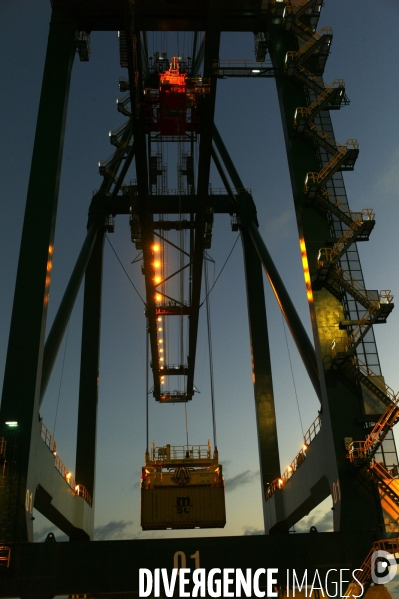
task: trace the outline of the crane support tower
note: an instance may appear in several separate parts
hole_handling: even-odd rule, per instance
[[[298,575],[326,572],[334,564],[353,570],[361,565],[373,542],[394,549],[399,530],[399,492],[396,450],[383,450],[399,414],[398,397],[382,378],[372,326],[386,322],[394,305],[390,291],[369,291],[364,285],[356,244],[369,238],[375,222],[371,208],[355,214],[349,208],[341,172],[353,170],[359,152],[357,140],[349,139],[342,144],[336,142],[329,113],[349,103],[342,79],[325,84],[323,74],[332,41],[332,29],[318,26],[323,0],[215,0],[202,2],[158,0],[52,0],[52,13],[18,267],[0,414],[0,597],[38,597],[89,592],[99,596],[137,593],[139,568],[181,568],[201,558],[201,567],[258,568],[278,567],[281,587],[287,568],[295,568]],[[153,398],[161,403],[192,401],[193,395],[204,251],[211,246],[214,214],[233,215],[232,228],[241,232],[245,271],[265,535],[250,537],[199,538],[92,542],[94,523],[97,410],[104,233],[112,230],[115,216],[129,215],[132,240],[143,255]],[[90,35],[94,31],[119,31],[120,62],[129,76],[119,84],[129,95],[118,103],[118,110],[128,116],[128,124],[110,135],[116,150],[110,159],[99,164],[104,183],[91,201],[86,237],[50,332],[45,336],[62,154],[71,74],[76,52],[82,62],[90,59]],[[220,77],[275,77],[284,132],[313,336],[310,340],[260,234],[254,198],[245,187],[214,121],[217,86]],[[319,414],[305,436],[303,445],[286,471],[281,473],[263,283],[264,269],[320,402]],[[75,479],[59,458],[55,440],[40,420],[39,409],[83,278],[84,296]],[[177,301],[164,290],[165,273],[156,281],[154,246],[165,230],[189,231],[188,260],[179,267],[191,270],[188,301]],[[167,191],[162,159],[151,151],[151,144],[175,142],[184,138],[188,144],[199,138],[198,164],[195,171],[190,151],[184,158],[181,171],[187,185],[174,194]],[[146,32],[195,31],[192,61],[158,54],[149,60]],[[188,335],[188,363],[167,364],[160,349],[159,320],[171,322],[178,315],[186,319]],[[256,67],[225,65],[218,56],[222,32],[255,32]],[[186,469],[187,458],[171,458],[163,447],[162,459],[174,472],[157,473],[157,456],[148,455],[142,479],[142,493],[148,497],[155,491],[151,477],[165,487],[201,474]],[[289,529],[331,494],[333,499],[334,533],[288,535]],[[66,533],[74,543],[33,543],[33,507]],[[217,457],[208,455],[198,464],[203,475],[212,475],[212,492],[223,492],[223,509],[214,515],[213,526],[224,526],[224,488]],[[221,194],[211,194],[209,186],[212,161],[226,188]],[[184,388],[166,392],[165,377],[184,377]],[[138,180],[127,184],[123,181],[134,160]],[[142,526],[152,528],[151,507]],[[193,526],[206,525],[206,517],[200,516]],[[164,529],[175,526],[165,518]],[[310,556],[306,566],[300,556]]]

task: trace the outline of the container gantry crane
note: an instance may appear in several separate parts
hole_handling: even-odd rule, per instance
[[[368,240],[375,221],[370,208],[354,214],[348,206],[341,172],[353,170],[359,150],[355,139],[339,144],[335,139],[329,113],[348,103],[342,79],[325,85],[322,78],[332,39],[331,28],[318,29],[322,0],[219,0],[212,2],[154,2],[119,0],[52,0],[52,15],[16,286],[0,414],[1,503],[0,596],[35,597],[75,592],[112,593],[138,591],[138,567],[173,567],[179,557],[200,555],[202,567],[263,567],[266,554],[277,568],[305,568],[298,555],[306,550],[313,558],[306,568],[326,570],[335,562],[353,569],[361,563],[372,543],[383,537],[393,552],[398,528],[397,455],[383,450],[398,416],[397,395],[382,381],[372,326],[386,321],[393,307],[390,291],[370,292],[364,285],[355,242]],[[104,236],[116,215],[129,214],[133,242],[142,249],[154,398],[160,401],[188,401],[193,394],[204,251],[211,241],[213,214],[233,214],[233,226],[242,233],[266,536],[217,540],[210,548],[205,539],[179,539],[179,552],[175,540],[112,542],[112,552],[101,543],[86,543],[93,535],[95,450],[101,306],[101,280]],[[128,78],[120,86],[130,93],[117,107],[129,117],[128,126],[112,133],[116,152],[99,166],[104,182],[90,205],[87,236],[53,325],[44,343],[65,120],[72,64],[76,50],[85,62],[89,57],[89,31],[119,30],[121,64],[128,68]],[[285,137],[314,343],[310,341],[259,232],[254,200],[240,178],[214,122],[217,79],[225,77],[275,77]],[[303,447],[283,475],[280,468],[263,285],[263,266],[321,404],[320,414],[306,434]],[[75,483],[58,458],[54,439],[38,420],[39,409],[83,275],[85,279]],[[154,244],[167,228],[190,232],[189,259],[179,268],[190,268],[191,282],[187,304],[163,291],[164,278],[156,282]],[[199,152],[196,178],[190,152],[183,159],[188,194],[153,193],[163,181],[162,159],[151,153],[151,143],[159,134],[163,139],[199,136]],[[188,362],[176,364],[185,386],[173,396],[162,390],[164,377],[176,375],[161,359],[158,318],[177,315],[188,318]],[[150,62],[146,46],[146,31],[206,31],[203,43],[196,43],[186,77],[178,58],[156,57]],[[225,64],[219,60],[220,35],[226,31],[255,32],[256,64],[249,66]],[[334,533],[288,536],[289,528],[331,494],[334,502]],[[32,510],[34,506],[76,542],[55,548],[53,543],[33,544]],[[217,196],[208,193],[212,159],[227,191]],[[135,160],[137,181],[127,186],[124,182],[131,161]]]

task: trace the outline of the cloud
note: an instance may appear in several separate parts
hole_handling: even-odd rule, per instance
[[[127,538],[127,537],[131,538],[131,535],[128,535],[126,529],[133,525],[133,521],[126,521],[122,520],[116,521],[113,520],[106,524],[94,528],[94,540],[107,540]]]
[[[126,521],[122,520],[116,521],[113,520],[104,525],[96,526],[94,532],[94,540],[111,540],[129,538],[136,538],[137,536],[132,533],[128,533],[127,529],[134,524],[132,521]],[[35,542],[44,542],[49,532],[54,532],[57,542],[69,541],[69,537],[57,529],[54,525],[50,525],[34,533],[34,538]]]
[[[296,532],[302,533],[303,532],[308,532],[312,526],[316,527],[318,532],[329,532],[333,530],[333,517],[331,509],[324,513],[320,510],[316,510],[308,516],[304,518],[298,523],[295,526]]]
[[[263,535],[264,533],[264,529],[258,529],[254,527],[248,526],[247,526],[243,528],[244,533],[244,536]]]
[[[247,470],[238,474],[232,478],[227,479],[226,484],[226,492],[234,490],[240,486],[245,484],[249,484],[253,482],[255,478],[259,476],[259,471],[253,472]]]

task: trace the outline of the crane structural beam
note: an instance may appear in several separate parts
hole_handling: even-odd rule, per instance
[[[364,287],[355,241],[367,240],[375,224],[372,209],[353,214],[347,204],[341,171],[353,170],[359,150],[354,138],[341,145],[335,140],[329,112],[348,104],[345,86],[340,78],[327,87],[322,78],[332,41],[331,27],[316,32],[323,0],[213,0],[208,2],[159,0],[52,0],[52,13],[27,198],[5,370],[0,418],[0,597],[38,597],[91,592],[97,595],[138,593],[140,569],[171,568],[200,556],[202,568],[277,568],[278,586],[286,585],[286,569],[295,569],[298,575],[331,572],[331,564],[356,569],[373,541],[399,533],[399,497],[392,484],[395,473],[377,461],[377,449],[387,441],[393,444],[392,428],[397,416],[397,398],[381,376],[372,325],[385,322],[394,305],[389,291],[377,295]],[[111,230],[114,216],[129,215],[132,242],[142,251],[146,321],[155,400],[184,403],[193,398],[204,261],[211,246],[214,214],[230,214],[233,231],[241,231],[244,261],[265,535],[239,537],[88,542],[93,539],[103,256],[105,232]],[[81,60],[88,61],[90,31],[119,31],[120,65],[128,70],[128,78],[120,80],[120,89],[129,93],[117,105],[128,121],[109,134],[114,153],[98,165],[104,181],[89,205],[88,233],[47,341],[45,337],[54,248],[54,237],[71,72],[76,50]],[[286,148],[312,334],[310,340],[260,234],[258,217],[251,190],[246,189],[215,125],[216,92],[224,77],[275,78]],[[281,472],[262,266],[285,318],[320,404],[319,415],[298,454],[285,472]],[[76,456],[76,481],[60,459],[55,441],[41,421],[39,409],[84,274],[85,279]],[[226,32],[255,32],[257,64],[225,65],[219,58],[221,35]],[[193,32],[192,66],[183,56],[148,56],[148,32]],[[329,495],[333,498],[334,533],[289,536],[288,530]],[[33,542],[34,507],[63,531],[75,543]],[[164,354],[161,323],[171,315],[167,326],[179,324],[180,355],[175,360]],[[168,190],[166,169],[159,148],[167,143],[178,154],[177,189]],[[188,444],[177,470],[163,477],[179,486],[190,480]],[[164,376],[184,379],[184,390],[164,391]],[[224,186],[223,191],[210,188],[212,159]],[[157,245],[166,243],[169,254],[162,266],[154,252]],[[160,459],[151,472],[151,484],[163,475]],[[132,165],[137,181],[124,182]],[[222,470],[217,462],[217,482],[224,486]],[[178,261],[166,263],[171,253],[178,252]],[[372,356],[378,373],[370,369],[368,356]],[[168,286],[179,278],[178,292]],[[385,406],[393,411],[381,416]]]
[[[8,525],[2,537],[23,541],[34,541],[31,514],[25,510],[25,495],[34,491],[35,467],[30,458],[35,442],[35,429],[38,417],[47,310],[52,269],[54,238],[63,147],[71,72],[75,53],[74,41],[77,21],[55,10],[52,14],[42,86],[25,213],[4,379],[0,416],[0,436],[9,439],[10,432],[5,423],[12,420],[18,423],[18,463],[13,486],[18,508],[11,510]]]
[[[212,126],[214,119],[216,96],[216,79],[212,73],[214,61],[219,58],[219,50],[221,30],[221,14],[222,2],[219,0],[208,5],[206,36],[204,52],[204,76],[211,80],[211,93],[204,99],[202,131],[199,150],[198,173],[197,192],[199,197],[203,197],[208,191],[211,162],[212,138]],[[205,205],[200,205],[195,217],[195,238],[193,254],[192,287],[190,302],[191,306],[189,325],[188,358],[187,393],[190,398],[194,391],[194,378],[197,343],[199,312],[203,265],[205,221],[206,209]]]
[[[88,232],[79,255],[53,324],[48,335],[44,349],[43,366],[40,394],[40,404],[42,403],[47,386],[68,323],[81,283],[95,243],[98,231],[96,226],[92,224]]]
[[[323,581],[332,564],[337,564],[347,575],[362,563],[365,553],[364,548],[369,547],[378,537],[372,531],[358,531],[355,536],[349,532],[294,535],[258,535],[239,537],[214,537],[149,540],[134,540],[58,543],[53,540],[31,544],[10,544],[10,568],[0,567],[0,599],[17,596],[37,597],[76,594],[76,589],[86,590],[90,589],[90,593],[112,593],[133,594],[139,592],[139,576],[141,567],[154,574],[155,568],[166,568],[170,577],[177,555],[185,556],[187,567],[195,568],[194,555],[199,556],[201,566],[207,573],[213,568],[238,568],[245,572],[248,567],[253,573],[259,568],[276,568],[277,585],[286,586],[288,570],[302,580],[307,569],[308,580],[312,581],[317,570]],[[334,575],[339,573],[339,569],[333,574],[330,570],[329,584],[334,584]],[[260,580],[260,587],[266,590],[266,584]]]

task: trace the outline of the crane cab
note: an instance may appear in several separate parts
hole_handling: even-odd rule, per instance
[[[189,77],[186,68],[186,61],[181,57],[172,57],[169,64],[164,56],[164,62],[168,64],[169,68],[164,68],[164,64],[160,65],[159,57],[156,57],[154,66],[158,69],[158,88],[145,88],[144,93],[144,100],[141,106],[144,111],[146,127],[147,132],[157,132],[166,137],[185,137],[188,132],[195,133],[200,133],[203,98],[210,93],[209,79],[205,80],[201,77]]]
[[[143,530],[188,529],[195,528],[223,528],[226,524],[224,479],[222,473],[222,467],[219,463],[217,449],[211,454],[211,447],[209,441],[207,445],[172,446],[156,447],[154,442],[145,457],[145,465],[142,469],[141,484],[141,525]]]

